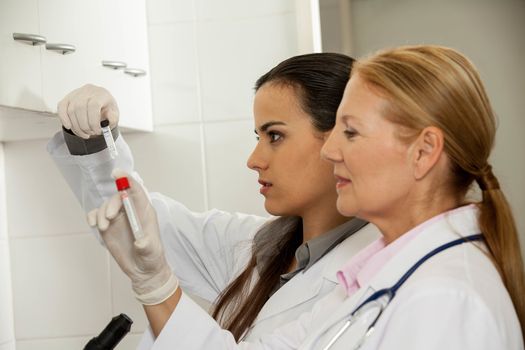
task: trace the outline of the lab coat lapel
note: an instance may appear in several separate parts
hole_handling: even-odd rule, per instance
[[[361,286],[361,288],[349,298],[343,301],[341,305],[327,318],[323,325],[313,338],[318,338],[320,333],[326,335],[340,328],[335,325],[351,314],[355,308],[374,292],[384,288],[388,288],[394,285],[404,273],[410,269],[419,259],[435,248],[449,242],[457,239],[463,236],[467,236],[479,233],[476,211],[472,206],[467,206],[448,216],[445,220],[441,220],[425,227],[424,231],[419,234],[410,241],[399,253],[392,257],[382,269],[370,280],[368,284]]]
[[[264,306],[254,323],[254,326],[263,321],[278,314],[282,313],[318,296],[323,286],[323,283],[338,284],[336,276],[337,271],[341,268],[344,263],[362,249],[379,237],[379,231],[373,224],[369,224],[346,239],[304,273],[299,273],[295,276],[272,296]]]
[[[322,285],[322,278],[318,278],[313,281],[307,274],[299,273],[278,290],[275,293],[266,303],[255,320],[253,326],[255,326],[260,322],[293,308],[317,296],[321,289]],[[316,268],[315,264],[312,269]],[[319,272],[315,275],[319,276]]]
[[[477,209],[472,204],[455,210],[447,215],[446,218],[433,222],[429,221],[423,230],[415,237],[397,254],[388,262],[370,282],[370,287],[374,290],[378,290],[383,288],[387,288],[395,284],[403,274],[407,271],[420,259],[435,248],[459,238],[480,233],[477,221]]]
[[[323,270],[323,277],[334,283],[339,284],[337,277],[337,272],[352,258],[362,250],[379,238],[381,234],[377,227],[369,222],[368,224],[339,244],[333,251],[333,256],[326,264]]]

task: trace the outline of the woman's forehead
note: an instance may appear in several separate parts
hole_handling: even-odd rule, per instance
[[[380,114],[384,109],[385,104],[388,101],[383,97],[368,84],[356,75],[350,79],[347,85],[340,105],[338,109],[338,118],[344,118],[354,122],[362,122],[362,120],[371,114]]]
[[[269,122],[281,122],[286,124],[308,122],[310,121],[310,117],[303,109],[298,95],[293,87],[280,84],[264,84],[257,92],[254,101],[254,114],[255,124],[257,128]]]

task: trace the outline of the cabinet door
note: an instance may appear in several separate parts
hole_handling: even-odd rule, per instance
[[[97,81],[114,95],[119,105],[121,118],[120,125],[126,129],[151,131],[153,127],[151,104],[151,96],[149,62],[148,36],[146,16],[146,5],[145,0],[114,0],[106,2],[100,16],[101,25],[104,29],[101,52],[98,62],[100,64],[102,60],[126,62],[128,68],[137,68],[146,71],[146,76],[136,76],[125,74],[123,69],[116,70],[104,67],[100,67]]]
[[[40,58],[42,46],[33,46],[13,40],[13,33],[40,34],[38,19],[38,5],[37,0],[0,0],[0,105],[38,110],[42,110],[44,106],[42,98],[42,84]]]
[[[103,0],[82,1],[78,0],[39,0],[39,15],[40,31],[46,35],[49,44],[66,44],[75,46],[75,52],[67,54],[43,48],[42,53],[42,74],[43,98],[45,105],[45,111],[56,112],[57,103],[70,91],[94,80],[100,59],[100,42],[103,38],[99,14]]]
[[[153,127],[152,119],[147,34],[146,9],[145,0],[0,0],[0,106],[23,108],[34,110],[41,114],[47,112],[55,113],[57,104],[67,93],[85,84],[90,83],[106,87],[117,99],[121,113],[120,127],[124,130],[134,130],[151,131]],[[12,36],[15,32],[45,35],[48,44],[67,44],[75,46],[75,52],[67,55],[49,50],[44,46],[33,46],[14,41]],[[102,66],[102,60],[110,60],[127,62],[129,68],[139,68],[146,71],[146,75],[136,77],[126,74],[121,70],[108,69]],[[32,122],[36,118],[31,118],[23,125],[16,128],[28,130],[28,135],[51,136],[37,123]],[[0,124],[12,123],[12,118],[4,119],[11,114],[8,108],[1,108],[0,113]]]

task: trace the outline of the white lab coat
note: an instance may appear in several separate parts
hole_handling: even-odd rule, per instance
[[[269,219],[250,215],[226,213],[215,209],[205,213],[193,213],[181,204],[157,193],[152,193],[151,199],[157,213],[167,259],[185,291],[211,302],[246,265],[251,255],[251,243],[254,235],[262,224]],[[376,227],[369,224],[341,243],[306,271],[298,274],[274,294],[266,303],[246,336],[246,340],[254,340],[295,319],[305,312],[310,310],[316,302],[330,292],[337,285],[336,270],[351,256],[380,236]],[[99,207],[103,201],[115,193],[114,181],[110,175],[113,168],[117,167],[128,172],[138,179],[138,174],[134,172],[132,155],[122,136],[116,140],[119,156],[115,161],[110,158],[107,150],[84,156],[71,156],[65,144],[62,133],[58,133],[48,144],[48,150],[66,180],[86,211]],[[194,308],[182,317],[190,322],[199,322],[199,314],[206,319],[209,325],[206,332],[222,330],[199,306],[189,299],[186,301]],[[150,349],[154,340],[149,329],[141,341],[140,349]],[[177,338],[166,327],[161,337],[168,343],[177,344]],[[182,308],[177,308],[177,314],[183,314]],[[222,331],[225,337],[231,337],[230,333]],[[194,337],[200,337],[200,333],[195,333]],[[155,342],[155,348],[160,348]]]
[[[481,243],[467,243],[446,250],[426,261],[402,286],[393,300],[380,317],[373,333],[363,345],[361,350],[384,349],[403,349],[492,350],[497,349],[522,350],[524,345],[519,322],[510,298],[495,267],[487,255],[485,246]],[[450,212],[446,218],[432,222],[395,255],[369,282],[349,298],[345,298],[341,287],[315,307],[313,312],[299,328],[309,335],[301,342],[300,349],[322,349],[342,326],[345,318],[363,301],[375,291],[390,287],[423,256],[438,246],[464,236],[480,233],[477,221],[478,211],[473,204]],[[343,335],[332,349],[348,349],[348,342]],[[289,333],[296,325],[286,329]]]
[[[459,350],[492,350],[496,349],[523,350],[523,340],[518,320],[510,298],[495,267],[485,253],[482,243],[469,243],[454,247],[435,256],[423,264],[405,283],[380,318],[373,333],[362,346],[363,350],[381,349],[404,350],[436,349]],[[159,336],[153,349],[240,349],[261,350],[322,349],[340,328],[345,318],[365,299],[375,291],[392,286],[416,261],[434,248],[463,236],[479,233],[477,222],[477,209],[473,206],[468,206],[450,214],[446,219],[433,222],[409,242],[365,285],[348,299],[342,288],[338,287],[316,304],[312,311],[301,315],[298,319],[255,341],[236,344],[231,335],[221,329],[184,294],[175,311]],[[345,333],[331,350],[348,350],[348,341]]]

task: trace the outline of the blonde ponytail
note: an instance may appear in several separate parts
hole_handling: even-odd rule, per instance
[[[520,321],[523,336],[525,332],[525,276],[523,268],[523,263],[516,225],[509,205],[504,194],[499,187],[498,179],[493,175],[490,165],[488,171],[484,170],[476,180],[482,191],[482,200],[478,205],[480,209],[479,224],[480,228],[495,264],[499,270],[501,276],[511,298]]]

